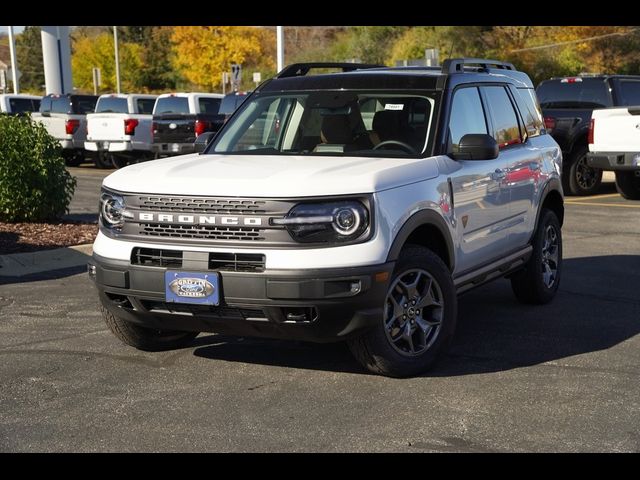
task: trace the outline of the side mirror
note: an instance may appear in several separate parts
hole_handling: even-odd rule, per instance
[[[452,157],[457,160],[489,160],[497,158],[499,154],[499,148],[495,139],[491,136],[487,134],[466,134],[460,140],[458,152],[453,153]]]
[[[211,142],[215,136],[217,132],[204,132],[197,137],[194,143],[194,148],[196,153],[202,153],[205,149]]]

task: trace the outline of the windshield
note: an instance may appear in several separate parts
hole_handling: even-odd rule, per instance
[[[212,144],[207,153],[324,155],[363,156],[415,156],[424,153],[431,128],[435,99],[423,94],[364,91],[316,91],[304,92],[270,93],[253,97],[241,106],[241,110],[230,122]]]

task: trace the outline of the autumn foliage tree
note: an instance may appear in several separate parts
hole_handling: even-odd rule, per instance
[[[94,37],[88,36],[80,36],[74,39],[72,57],[72,66],[74,86],[86,91],[93,91],[93,68],[98,67],[101,71],[101,84],[99,92],[112,92],[116,90],[116,79],[113,35],[105,32]],[[134,92],[140,90],[142,86],[139,73],[142,66],[142,48],[139,44],[128,42],[119,42],[119,52],[121,83],[123,92]]]
[[[176,26],[173,31],[171,38],[174,54],[173,64],[189,82],[200,88],[210,91],[221,89],[223,72],[230,71],[231,64],[257,64],[263,55],[263,34],[258,28],[227,26]]]

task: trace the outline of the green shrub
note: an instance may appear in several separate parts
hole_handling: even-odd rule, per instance
[[[47,131],[43,125],[32,120],[30,116],[19,117],[0,114],[0,221],[36,221],[53,220],[68,212],[68,206],[76,186],[76,180],[67,172],[59,143]]]

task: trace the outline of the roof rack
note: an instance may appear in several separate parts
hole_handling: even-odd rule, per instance
[[[486,69],[493,67],[500,69],[511,70],[516,70],[513,64],[511,63],[488,59],[470,58],[456,58],[445,60],[442,66],[442,74],[448,74],[464,72],[464,65],[476,65]]]
[[[313,68],[335,68],[342,69],[343,73],[360,69],[379,68],[384,68],[384,65],[356,63],[342,63],[320,62],[314,62],[312,63],[298,63],[287,66],[277,74],[274,78],[284,78],[300,76],[305,76]]]

